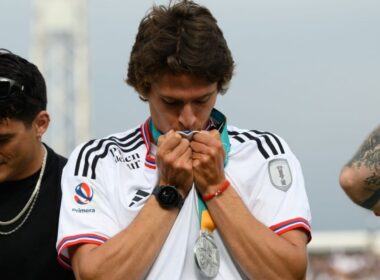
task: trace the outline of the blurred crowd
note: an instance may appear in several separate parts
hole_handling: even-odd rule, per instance
[[[369,251],[357,252],[348,252],[340,251],[342,252],[319,253],[309,253],[309,264],[307,280],[361,280],[380,280],[380,256],[368,250]]]

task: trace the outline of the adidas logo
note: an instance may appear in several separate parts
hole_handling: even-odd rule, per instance
[[[150,193],[140,190],[138,190],[133,198],[131,204],[130,202],[129,207],[133,206],[134,204],[138,202],[144,198],[148,197],[150,194]]]

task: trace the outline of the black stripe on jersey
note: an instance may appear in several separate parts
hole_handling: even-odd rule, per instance
[[[264,136],[265,141],[271,150],[274,155],[278,155],[278,153],[276,149],[270,139],[268,135],[262,134],[261,134],[263,138]]]
[[[139,134],[140,130],[138,127],[135,131],[122,138],[117,138],[114,136],[112,136],[108,138],[101,139],[101,140],[97,142],[97,145],[86,151],[85,151],[89,146],[93,144],[95,140],[92,140],[85,144],[81,149],[76,162],[75,172],[74,175],[78,177],[80,167],[83,163],[84,165],[83,177],[87,175],[87,171],[89,167],[89,158],[91,154],[96,152],[100,150],[103,145],[104,141],[112,141],[119,142],[122,146],[124,141],[126,141],[134,137],[138,134]],[[123,145],[128,145],[132,144],[138,140],[138,136],[137,138]],[[84,160],[81,159],[84,157]]]
[[[123,138],[119,139],[114,136],[108,137],[110,138],[105,138],[100,140],[95,147],[93,147],[86,152],[84,162],[84,170],[88,170],[89,166],[89,159],[90,155],[94,152],[97,152],[102,146],[105,141],[111,141],[113,140],[122,142],[126,141],[134,136],[139,133],[139,129],[137,129],[132,133]],[[89,143],[88,143],[83,147],[82,148],[80,153],[80,157],[78,156],[77,162],[78,168],[75,173],[76,177],[79,173],[79,169],[80,165],[82,162],[82,153]],[[84,171],[85,174],[87,175],[87,171]]]
[[[239,134],[238,132],[234,131],[228,131],[228,134],[232,136],[234,136],[232,137],[241,143],[244,143],[245,142],[244,139],[238,136]]]
[[[248,138],[248,140],[254,140],[257,144],[257,146],[260,152],[265,159],[268,159],[270,156],[269,151],[267,151],[264,147],[262,141],[264,137],[264,139],[266,144],[269,148],[272,154],[274,155],[278,155],[279,153],[276,148],[272,142],[271,138],[268,135],[272,136],[275,140],[279,147],[282,154],[284,154],[285,153],[282,145],[279,139],[274,135],[270,133],[266,132],[261,132],[254,130],[249,130],[251,131],[239,132],[233,131],[229,131],[228,134],[241,143],[247,142],[245,138]],[[253,135],[252,132],[256,134],[258,135]]]
[[[256,137],[247,132],[246,132],[241,133],[249,139],[249,140],[253,140],[256,141],[258,148],[261,153],[264,157],[265,159],[269,158],[269,155],[264,148],[260,139],[258,138],[260,137]]]
[[[111,141],[111,143],[116,143],[118,147],[122,149],[120,150],[124,150],[120,147],[129,146],[135,143],[140,137],[139,133],[139,129],[137,129],[137,130],[123,138],[120,139],[114,136],[112,136],[108,138],[101,139],[96,147],[94,147],[87,152],[85,159],[85,163],[83,171],[83,176],[87,176],[90,163],[89,160],[91,153],[95,152],[99,152],[100,150],[103,146],[106,141],[108,142]],[[105,152],[105,156],[108,152],[108,149],[109,145],[105,145],[107,146],[103,153]],[[134,137],[132,140],[126,143],[122,143],[128,140],[133,137]],[[94,176],[93,178],[94,174],[90,177],[95,180]],[[96,156],[94,159],[95,160]]]
[[[85,150],[88,146],[92,145],[95,140],[96,139],[92,140],[91,140],[84,145],[81,149],[78,155],[75,168],[75,173],[74,173],[76,177],[78,175],[81,161],[81,159]]]
[[[228,131],[228,135],[232,136],[236,136],[239,135],[239,132],[235,131]]]
[[[250,130],[257,134],[263,135],[267,134],[273,137],[278,145],[282,154],[286,153],[285,152],[283,147],[278,137],[275,135],[269,132],[263,132],[255,130]]]
[[[92,179],[96,179],[96,175],[95,171],[98,160],[105,157],[109,151],[109,147],[113,145],[119,147],[123,152],[127,153],[132,151],[136,149],[140,146],[144,144],[144,142],[142,139],[130,148],[127,149],[126,147],[132,146],[130,145],[137,141],[126,143],[129,145],[120,145],[119,143],[115,142],[110,142],[106,144],[104,152],[100,155],[95,156],[93,161],[91,165],[91,169],[92,173],[91,177]],[[85,174],[82,175],[87,176],[87,174],[88,169],[83,171],[85,172],[82,173],[87,173]]]

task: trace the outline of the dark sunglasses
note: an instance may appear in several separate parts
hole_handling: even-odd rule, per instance
[[[15,80],[3,77],[0,77],[0,100],[3,100],[15,94],[20,93],[24,91],[24,86],[19,83],[16,81]]]

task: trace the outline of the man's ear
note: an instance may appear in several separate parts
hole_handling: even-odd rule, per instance
[[[46,131],[49,125],[50,119],[50,117],[47,111],[40,111],[35,118],[33,122],[33,128],[35,129],[37,137],[41,138],[42,136]]]

